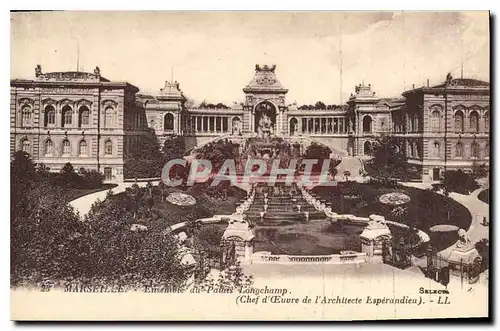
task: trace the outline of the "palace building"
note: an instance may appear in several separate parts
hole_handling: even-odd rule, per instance
[[[77,72],[62,72],[42,73],[41,66],[36,67],[34,80],[25,80],[17,79],[11,80],[11,107],[10,112],[11,134],[11,152],[22,150],[30,154],[35,162],[44,164],[54,171],[59,171],[67,162],[71,162],[77,170],[81,168],[97,170],[104,174],[107,181],[123,182],[123,167],[127,157],[134,148],[139,148],[140,137],[148,130],[143,108],[137,106],[135,96],[139,88],[125,82],[113,82],[101,76],[99,68],[95,69],[93,73]]]
[[[11,152],[23,150],[31,154],[34,161],[42,163],[58,172],[66,162],[71,162],[75,168],[95,169],[103,173],[107,181],[123,182],[123,166],[132,155],[140,149],[142,136],[153,130],[161,145],[171,136],[183,136],[188,150],[221,138],[238,140],[268,134],[296,141],[315,141],[327,145],[343,160],[339,167],[355,175],[362,168],[360,160],[370,158],[375,140],[384,134],[399,137],[400,148],[406,152],[410,164],[420,171],[423,181],[438,180],[445,169],[470,168],[475,164],[489,164],[489,83],[472,79],[454,79],[449,75],[443,84],[416,88],[403,92],[401,98],[390,99],[377,96],[370,85],[358,84],[346,105],[334,106],[319,102],[313,106],[290,104],[285,101],[288,91],[277,78],[275,65],[256,65],[253,78],[243,89],[243,101],[231,105],[203,103],[195,107],[189,106],[178,82],[167,81],[156,95],[139,94],[138,88],[126,82],[114,82],[102,77],[97,66],[93,73],[75,72],[42,73],[41,66],[36,67],[34,80],[11,79]]]

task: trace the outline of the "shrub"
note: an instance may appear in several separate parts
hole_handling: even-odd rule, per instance
[[[473,191],[479,187],[473,175],[465,172],[460,169],[456,170],[450,170],[445,172],[444,176],[443,183],[447,191],[451,192],[455,192],[463,194],[468,194]]]
[[[218,225],[202,225],[194,230],[193,237],[193,244],[194,248],[207,254],[209,258],[218,258],[220,255],[220,244],[222,236],[224,232],[224,228]]]
[[[485,270],[489,268],[489,240],[486,238],[484,238],[475,243],[475,247],[481,257],[481,264],[482,270]]]
[[[486,189],[482,191],[478,194],[478,199],[488,204],[489,204],[489,189]]]
[[[80,180],[80,187],[83,188],[98,188],[102,186],[104,178],[104,175],[93,169],[89,171],[85,169],[81,169],[79,172]]]

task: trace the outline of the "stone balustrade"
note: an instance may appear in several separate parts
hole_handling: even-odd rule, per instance
[[[269,252],[256,252],[251,256],[252,263],[259,264],[357,264],[366,262],[366,254],[357,252],[347,251],[349,252],[341,252],[341,254],[321,255],[274,255]]]
[[[248,211],[250,207],[254,200],[255,196],[255,190],[253,186],[248,193],[248,197],[237,207],[236,206],[236,210],[234,214],[239,215],[241,215]]]

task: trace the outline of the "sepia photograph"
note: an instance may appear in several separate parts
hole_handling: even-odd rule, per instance
[[[13,321],[113,320],[118,321],[255,321],[370,321],[440,319],[490,319],[490,74],[490,12],[484,11],[25,11],[10,13],[10,316]]]

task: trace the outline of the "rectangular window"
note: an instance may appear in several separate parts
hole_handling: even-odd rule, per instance
[[[69,125],[73,124],[72,123],[72,118],[73,114],[72,111],[66,111],[64,114],[64,126]]]

